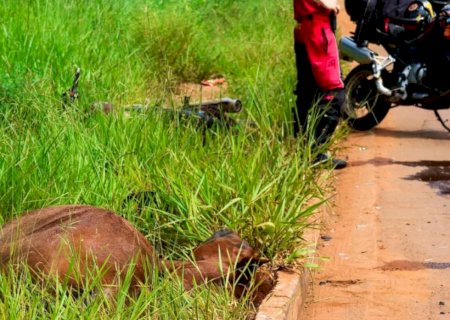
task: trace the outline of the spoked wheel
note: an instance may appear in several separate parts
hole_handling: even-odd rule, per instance
[[[376,126],[385,118],[388,113],[390,108],[390,104],[383,95],[378,93],[373,75],[372,69],[370,65],[360,65],[352,70],[345,79],[346,95],[346,101],[342,109],[343,115],[348,121],[349,126],[355,130],[364,131],[369,130]]]

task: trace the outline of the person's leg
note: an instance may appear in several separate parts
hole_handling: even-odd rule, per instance
[[[341,107],[344,101],[345,95],[344,89],[337,89],[323,96],[318,105],[319,111],[321,115],[315,128],[315,140],[316,148],[320,148],[320,146],[329,142],[339,122],[341,110]],[[341,169],[346,167],[347,165],[346,161],[340,159],[332,158],[325,152],[321,152],[314,160],[315,163],[332,161],[331,162],[335,169]]]
[[[314,130],[316,147],[322,145],[328,141],[335,130],[339,121],[342,106],[345,96],[339,60],[339,54],[335,36],[331,28],[329,18],[322,16],[314,16],[313,20],[306,20],[301,31],[305,33],[303,37],[308,58],[310,62],[312,75],[319,90],[322,94],[316,101],[317,110],[319,115]],[[346,165],[345,161],[335,159],[331,159],[336,168],[342,168]],[[318,156],[315,162],[329,159],[328,155],[325,153]]]
[[[317,105],[319,109],[320,117],[318,122],[315,128],[315,141],[318,146],[327,142],[328,142],[335,130],[339,122],[341,115],[341,108],[344,102],[345,97],[345,93],[344,89],[336,89],[324,94],[320,100]]]
[[[297,83],[295,92],[296,96],[296,105],[293,109],[293,125],[294,135],[297,136],[301,133],[306,134],[308,113],[314,102],[315,94],[317,91],[317,87],[315,83],[310,62],[304,44],[296,41],[294,47],[295,51],[295,55],[297,74]]]

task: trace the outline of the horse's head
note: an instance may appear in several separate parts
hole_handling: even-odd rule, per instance
[[[232,231],[228,230],[221,230],[216,232],[208,239],[202,243],[193,250],[194,257],[196,261],[213,260],[219,261],[223,264],[234,265],[242,265],[253,260],[254,263],[262,263],[267,261],[260,257],[259,252],[251,247],[246,240],[241,239],[239,235]]]

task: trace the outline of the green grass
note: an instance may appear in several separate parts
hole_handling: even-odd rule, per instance
[[[235,230],[269,258],[282,259],[302,246],[306,220],[315,210],[311,202],[324,199],[318,177],[324,172],[310,166],[311,152],[309,145],[291,138],[290,126],[295,74],[292,41],[292,3],[286,0],[238,2],[234,1],[80,0],[31,0],[19,2],[0,1],[0,164],[0,223],[27,210],[56,204],[83,203],[112,209],[129,220],[152,241],[157,251],[164,257],[177,258],[187,256],[194,246],[211,235],[211,231],[226,227]],[[204,287],[186,294],[169,279],[158,279],[131,304],[122,308],[112,307],[100,295],[87,305],[66,295],[55,283],[57,295],[50,295],[26,276],[16,276],[11,272],[2,274],[0,280],[0,317],[6,319],[91,318],[231,319],[244,318],[252,309],[243,302],[236,302],[225,289]],[[228,95],[241,99],[245,105],[241,116],[255,122],[258,128],[240,127],[233,130],[217,127],[202,133],[193,122],[169,119],[164,115],[151,112],[126,118],[121,112],[107,115],[89,111],[93,101],[112,101],[117,107],[132,103],[172,101],[180,82],[197,82],[215,74],[224,75],[230,85]],[[130,192],[156,190],[159,202],[137,214],[134,205],[122,206],[123,200]],[[60,94],[69,87],[76,67],[81,67],[80,100],[62,111]]]

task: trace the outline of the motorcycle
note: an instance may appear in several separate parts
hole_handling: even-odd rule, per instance
[[[442,80],[442,70],[450,69],[450,59],[445,60],[445,53],[437,43],[445,43],[435,12],[439,13],[449,1],[410,1],[399,8],[400,1],[388,1],[384,3],[379,0],[345,0],[345,7],[352,21],[356,23],[355,32],[350,36],[341,36],[339,43],[339,51],[342,59],[348,61],[356,61],[358,65],[349,72],[344,81],[346,88],[346,100],[341,112],[351,128],[361,131],[369,130],[378,125],[386,116],[391,108],[398,106],[413,106],[433,111],[444,128],[450,132],[450,129],[438,111],[450,108],[450,83],[448,74]],[[417,11],[423,10],[423,4],[432,4],[432,9],[428,8],[428,12],[431,16],[429,20],[421,19],[426,16]],[[386,55],[379,54],[372,49],[370,44],[379,45],[385,50]],[[439,56],[444,56],[441,60],[437,59],[435,50],[439,50]],[[397,3],[397,8],[392,8],[393,3]],[[412,25],[418,22],[424,22],[420,25]],[[449,44],[449,57],[450,55],[450,39]]]

